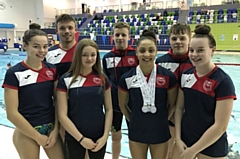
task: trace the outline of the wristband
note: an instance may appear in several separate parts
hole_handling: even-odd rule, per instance
[[[81,142],[84,138],[84,136],[82,136],[78,142],[81,143]]]

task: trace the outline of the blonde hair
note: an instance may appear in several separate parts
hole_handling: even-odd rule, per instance
[[[116,29],[127,28],[129,32],[130,35],[130,25],[129,27],[128,23],[124,22],[118,22],[114,25],[114,29]]]

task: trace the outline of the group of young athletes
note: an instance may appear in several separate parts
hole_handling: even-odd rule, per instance
[[[107,141],[110,131],[112,140],[112,159],[118,159],[120,155],[122,134],[121,129],[124,114],[128,127],[129,147],[132,159],[147,159],[147,154],[150,149],[151,159],[225,159],[228,152],[228,146],[226,130],[231,114],[233,102],[236,98],[235,89],[231,78],[220,68],[210,60],[216,49],[216,42],[208,25],[196,25],[193,36],[189,25],[182,23],[172,25],[169,35],[171,47],[167,53],[157,58],[157,39],[155,33],[150,30],[145,30],[137,41],[136,48],[131,47],[128,43],[130,36],[130,26],[124,22],[119,22],[114,25],[113,37],[115,45],[109,53],[105,54],[101,62],[98,46],[93,40],[85,39],[79,41],[74,37],[77,31],[74,18],[67,14],[61,14],[56,21],[56,32],[59,36],[61,43],[48,49],[48,42],[46,33],[38,29],[29,29],[24,34],[23,47],[27,54],[27,58],[7,70],[3,85],[7,117],[16,127],[13,136],[13,143],[21,159],[38,159],[41,145],[50,159],[104,159]]]

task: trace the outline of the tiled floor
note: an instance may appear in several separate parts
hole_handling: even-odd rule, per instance
[[[18,159],[19,157],[15,148],[12,142],[12,136],[14,129],[12,128],[7,127],[2,125],[0,125],[0,133],[1,131],[0,140],[0,159]],[[40,159],[48,159],[48,158],[43,150],[44,149],[41,149],[40,154]],[[111,159],[111,154],[107,153],[106,152],[105,159]],[[126,159],[128,158],[124,158],[120,157],[119,159]]]

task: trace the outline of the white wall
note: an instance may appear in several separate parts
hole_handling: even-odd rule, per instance
[[[40,23],[41,25],[41,17],[36,17],[42,14],[40,7],[42,6],[37,6],[35,5],[35,1],[40,1],[38,0],[1,0],[2,3],[3,1],[6,5],[6,7],[4,10],[0,10],[0,22],[3,23],[16,23],[17,25],[17,29],[24,29],[24,30],[28,28],[30,18],[32,21],[33,22]]]
[[[220,5],[222,2],[222,0],[193,0],[192,3],[192,4],[196,3],[197,4],[201,4],[203,2],[208,5]]]
[[[56,5],[53,1],[54,0],[43,0],[43,15],[44,23],[48,22],[52,22],[55,21],[55,17],[57,8]]]
[[[28,29],[29,27],[29,21],[37,23],[43,26],[43,9],[42,0],[0,0],[2,2],[6,4],[6,8],[4,10],[0,10],[0,22],[3,23],[10,23],[15,24],[15,29],[0,29],[5,31],[6,37],[11,39],[9,43],[8,44],[9,47],[13,47],[14,40],[18,43],[17,36],[23,36],[24,31]],[[18,35],[17,34],[16,34],[18,31]]]
[[[0,38],[6,37],[7,35],[5,30],[1,29],[0,30]]]
[[[81,8],[81,1],[83,0],[42,0],[43,2],[43,15],[44,23],[54,22],[55,20],[55,15],[61,14],[62,13],[73,14],[77,14],[77,8]]]

